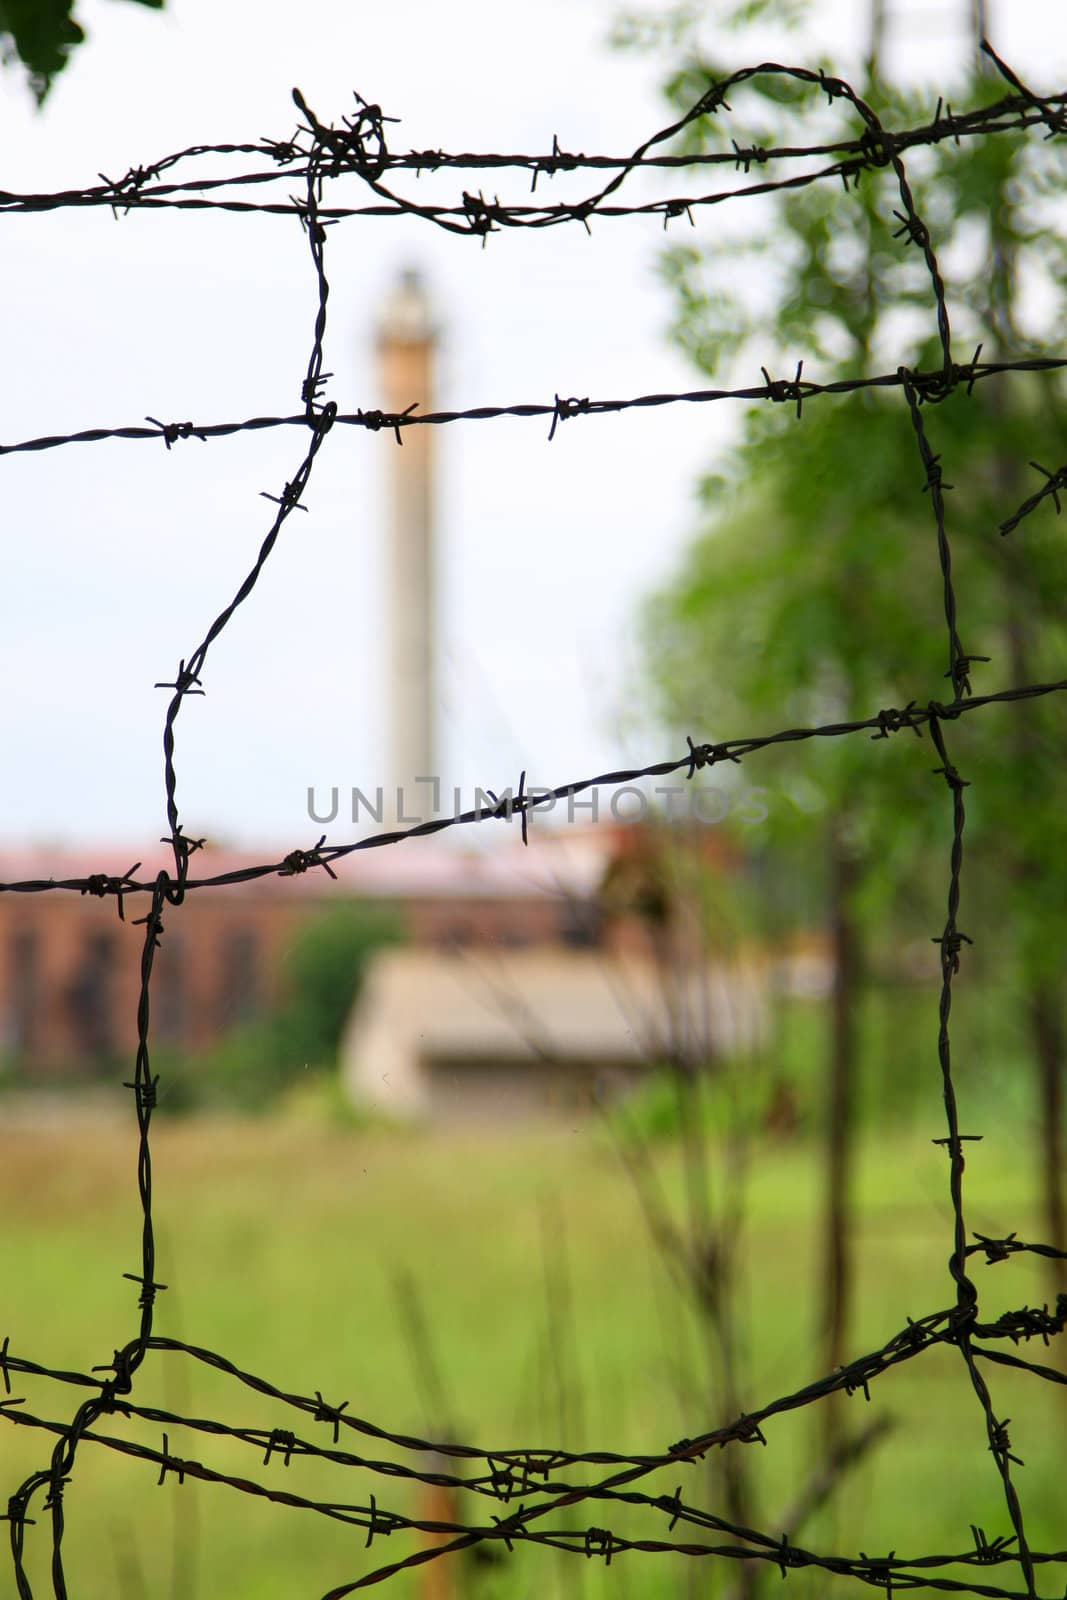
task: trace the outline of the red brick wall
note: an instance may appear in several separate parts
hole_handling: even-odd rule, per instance
[[[91,1069],[134,1053],[143,930],[133,921],[147,909],[147,896],[127,897],[121,922],[113,898],[98,900],[69,891],[0,895],[0,1049],[38,1074]],[[191,892],[183,905],[163,914],[163,936],[155,957],[151,993],[151,1037],[155,1042],[198,1049],[216,1040],[238,1021],[274,1006],[281,996],[286,952],[298,927],[345,896],[312,890],[299,893],[295,883],[267,879],[262,884]],[[555,941],[569,935],[571,917],[565,902],[547,897],[477,899],[452,896],[388,901],[409,938],[421,944],[509,945]]]

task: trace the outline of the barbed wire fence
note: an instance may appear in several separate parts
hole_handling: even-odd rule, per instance
[[[132,1079],[143,1244],[138,1270],[125,1274],[138,1288],[137,1329],[107,1364],[84,1371],[55,1370],[0,1342],[0,1420],[55,1438],[47,1463],[16,1487],[6,1502],[11,1562],[19,1600],[32,1600],[26,1541],[50,1537],[52,1591],[65,1597],[64,1506],[85,1443],[134,1458],[159,1475],[209,1482],[360,1529],[368,1552],[355,1574],[328,1591],[332,1600],[472,1546],[539,1547],[607,1562],[670,1553],[791,1571],[812,1568],[887,1590],[929,1588],[1008,1599],[1036,1597],[1039,1569],[1067,1565],[1067,1553],[1033,1549],[1012,1468],[1018,1463],[985,1375],[992,1363],[1063,1385],[1063,1373],[1017,1354],[1019,1341],[1049,1341],[1067,1326],[1067,1297],[983,1321],[972,1261],[1003,1262],[1021,1253],[1063,1258],[1051,1245],[967,1234],[964,1204],[964,1142],[952,1071],[949,1023],[954,981],[968,936],[959,925],[968,784],[952,761],[945,725],[989,707],[1060,693],[1067,681],[1016,684],[975,696],[957,615],[941,465],[926,431],[927,407],[1007,373],[1064,369],[1067,359],[956,362],[936,249],[909,187],[905,156],[941,142],[1028,132],[1050,138],[1067,133],[1067,94],[1039,97],[985,46],[1011,91],[996,104],[960,114],[938,103],[933,120],[915,128],[889,129],[845,81],[822,73],[765,62],[716,82],[685,115],[623,157],[588,156],[553,147],[549,155],[393,153],[386,143],[388,116],[357,96],[356,113],[335,126],[324,123],[295,90],[301,122],[290,140],[192,147],[87,189],[32,195],[0,191],[0,212],[39,213],[59,208],[214,209],[295,217],[306,235],[315,283],[314,331],[297,413],[218,423],[164,422],[49,436],[0,445],[0,456],[105,440],[207,441],[245,430],[299,427],[308,443],[294,476],[267,497],[277,508],[248,577],[171,677],[164,726],[164,778],[171,867],[146,880],[137,871],[0,884],[6,894],[62,892],[113,900],[119,916],[144,905],[136,1052]],[[904,729],[930,737],[953,808],[946,916],[941,934],[938,1051],[944,1096],[952,1214],[951,1305],[905,1321],[883,1344],[803,1388],[645,1454],[536,1448],[505,1449],[412,1437],[353,1414],[347,1401],[283,1391],[219,1352],[153,1332],[159,1281],[154,1223],[151,1130],[159,1079],[152,1069],[151,994],[156,951],[187,897],[203,889],[322,869],[358,850],[403,844],[440,830],[519,816],[523,834],[550,796],[519,783],[470,811],[339,845],[320,840],[250,869],[197,878],[190,869],[202,841],[185,836],[177,796],[176,732],[186,699],[201,692],[210,647],[251,593],[288,519],[299,509],[317,460],[335,426],[390,432],[401,446],[407,428],[518,417],[546,419],[551,440],[560,424],[585,415],[732,399],[796,406],[868,387],[897,389],[915,428],[918,485],[929,492],[944,594],[950,699],[916,699],[854,720],[707,743],[689,738],[686,752],[647,765],[559,784],[550,799],[652,776],[702,770],[792,741],[865,735],[879,742]],[[899,193],[900,237],[924,258],[942,358],[939,367],[821,383],[796,374],[743,388],[604,399],[576,398],[457,411],[341,414],[325,392],[328,227],[354,216],[411,216],[464,237],[638,215],[668,223],[730,200],[834,180],[848,192],[865,172],[891,170]],[[768,1442],[763,1429],[774,1419],[842,1391],[865,1393],[881,1375],[942,1345],[956,1348],[980,1411],[1012,1532],[990,1540],[974,1526],[974,1548],[906,1557],[828,1553],[792,1542],[787,1533],[739,1526],[684,1497],[681,1486],[653,1493],[655,1475],[703,1459],[710,1449]],[[317,1501],[222,1471],[169,1445],[177,1430],[240,1442],[269,1463],[312,1457],[379,1481],[413,1481],[465,1490],[485,1503],[485,1517],[472,1523],[419,1520],[379,1504],[376,1492],[352,1503]],[[854,113],[862,131],[841,142],[680,156],[660,150],[693,122],[727,110],[730,90],[758,76],[777,76],[813,86]],[[207,1366],[275,1403],[293,1425],[262,1431],[137,1403],[140,1369],[165,1351]],[[420,204],[393,186],[405,172],[529,171],[532,198],[519,206],[464,191],[459,204]],[[768,173],[757,181],[632,205],[618,198],[635,172],[722,169]],[[84,1395],[64,1421],[30,1414],[11,1383],[23,1374]],[[580,202],[551,204],[534,198],[540,180],[575,171],[608,173],[603,185]],[[1005,536],[1067,486],[1066,466],[1039,469],[1045,482],[999,525]],[[180,176],[183,165],[205,155],[272,164],[213,179]],[[407,1533],[439,1535],[438,1543],[376,1566],[375,1540]],[[648,1536],[627,1538],[610,1527],[610,1508],[625,1505],[647,1513]],[[138,1419],[162,1428],[157,1450],[110,1432],[116,1419]],[[329,187],[348,179],[371,191],[368,204],[327,205]],[[585,1531],[553,1526],[553,1517],[580,1505],[597,1508]],[[280,182],[300,189],[282,201],[253,194]],[[356,1453],[387,1444],[408,1460]]]

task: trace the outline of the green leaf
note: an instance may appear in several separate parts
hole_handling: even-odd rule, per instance
[[[6,65],[13,60],[19,60],[26,69],[28,83],[39,107],[43,104],[55,78],[66,66],[72,51],[85,40],[85,32],[72,15],[74,0],[0,0],[0,54]],[[131,0],[159,11],[163,8],[164,0]]]

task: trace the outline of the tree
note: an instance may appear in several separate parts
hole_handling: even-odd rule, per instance
[[[66,66],[72,51],[86,39],[85,32],[73,16],[74,0],[0,0],[0,54],[6,65],[18,59],[27,69],[29,85],[39,107],[43,104],[55,77]],[[134,0],[139,4],[161,10],[166,0]]]
[[[706,527],[648,611],[645,641],[659,707],[672,722],[714,739],[875,714],[881,707],[967,696],[973,677],[981,690],[1062,674],[1067,544],[1046,511],[1001,534],[1033,485],[1027,460],[1057,467],[1063,451],[1056,420],[1065,387],[1059,375],[1026,374],[926,398],[919,417],[945,470],[953,572],[970,672],[949,676],[943,588],[935,532],[909,404],[898,389],[806,402],[801,419],[762,404],[748,414],[743,443],[723,471],[703,484]],[[943,357],[929,273],[918,249],[907,250],[896,173],[874,165],[843,196],[839,179],[775,193],[757,235],[670,250],[664,266],[676,303],[675,339],[718,386],[739,355],[779,373],[821,361],[836,379],[898,369],[936,371]],[[937,927],[930,885],[942,896],[947,837],[943,798],[931,777],[933,746],[901,732],[874,751],[855,737],[783,746],[763,755],[796,804],[772,816],[780,851],[817,836],[836,972],[827,1078],[826,1358],[831,1367],[843,1360],[850,1280],[846,1235],[858,1009],[869,955],[919,927]],[[1041,1087],[1047,1239],[1065,1246],[1060,1167],[1065,1034],[1058,955],[1067,931],[1061,710],[1052,699],[952,727],[952,757],[965,776],[977,773],[966,843],[987,908],[998,906],[998,944],[985,975],[1000,973],[998,997],[1028,1016]],[[1063,152],[1032,133],[941,142],[908,168],[917,211],[929,227],[943,275],[955,343],[1008,359],[1040,356],[1063,323],[1067,246],[1046,206],[1062,176]],[[853,137],[864,130],[842,99],[820,107],[820,89],[771,73],[729,90],[732,119],[722,111],[687,124],[685,149],[771,148]],[[702,49],[695,13],[676,9],[651,37],[681,58],[666,87],[673,107],[687,109],[728,73]],[[882,81],[873,58],[857,92],[890,128],[928,123],[933,108]],[[976,73],[952,101],[985,104],[1011,94],[1010,84]],[[727,277],[740,252],[752,266],[746,283],[772,286],[762,299]]]
[[[335,1070],[344,1028],[374,957],[381,949],[403,941],[403,928],[387,907],[347,898],[320,911],[296,931],[287,950],[276,1002],[261,1014],[234,1027],[217,1042],[190,1058],[178,1057],[166,1108],[179,1113],[203,1106],[228,1105],[250,1110],[267,1109],[289,1088],[312,1073],[320,1077]]]

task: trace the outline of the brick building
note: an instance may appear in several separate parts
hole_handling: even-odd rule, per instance
[[[344,897],[390,906],[406,938],[420,947],[590,945],[600,938],[594,897],[602,866],[603,845],[572,841],[536,844],[475,853],[426,839],[416,846],[365,851],[336,864],[337,883],[322,872],[194,891],[167,916],[152,978],[151,1027],[155,1042],[193,1050],[212,1044],[236,1024],[269,1009],[279,998],[286,955],[297,928]],[[6,1061],[32,1077],[105,1069],[135,1048],[142,929],[135,924],[147,907],[147,895],[126,895],[122,920],[114,897],[99,899],[60,887],[47,892],[0,893],[0,1047]],[[98,873],[120,876],[137,860],[136,881],[146,882],[170,860],[159,845],[152,848],[0,849],[0,882],[72,881]],[[267,848],[253,855],[209,847],[195,857],[196,876],[217,876],[273,857]]]

